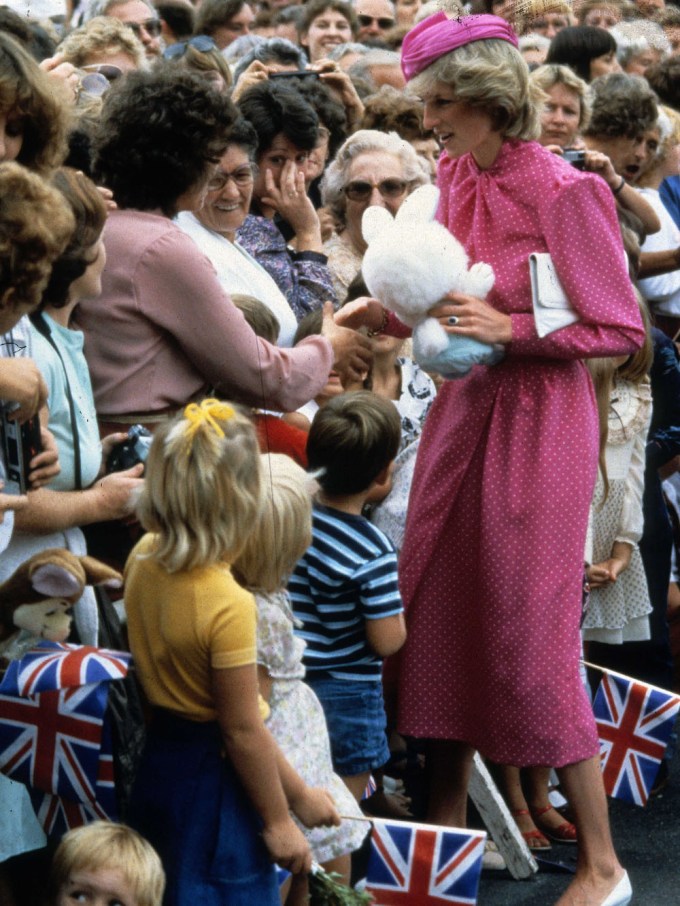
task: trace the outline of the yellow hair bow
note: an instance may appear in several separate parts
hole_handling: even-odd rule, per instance
[[[200,404],[192,403],[186,406],[184,412],[184,417],[189,423],[184,430],[184,435],[190,444],[203,425],[208,425],[221,439],[226,435],[217,420],[226,421],[234,417],[236,413],[232,406],[213,398],[203,400]]]

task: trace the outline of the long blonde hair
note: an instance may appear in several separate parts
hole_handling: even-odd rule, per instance
[[[261,470],[258,442],[253,424],[232,405],[206,399],[201,405],[192,404],[170,422],[157,428],[146,464],[144,488],[138,506],[138,515],[144,528],[157,534],[157,542],[151,555],[170,572],[186,570],[220,561],[233,562],[245,543],[259,516],[263,504]]]
[[[284,586],[295,565],[310,545],[312,538],[312,504],[313,482],[306,472],[288,456],[281,454],[262,455],[264,493],[265,501],[258,521],[233,566],[237,579],[252,591],[275,592]]]

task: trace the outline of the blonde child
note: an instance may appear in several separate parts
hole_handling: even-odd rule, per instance
[[[589,360],[588,366],[593,377],[600,414],[601,436],[601,464],[592,504],[586,560],[589,564],[586,572],[591,591],[589,607],[583,622],[583,639],[608,644],[620,644],[625,641],[639,641],[649,638],[649,615],[651,608],[646,577],[638,545],[643,529],[642,497],[644,483],[645,449],[652,411],[651,387],[649,377],[653,351],[648,328],[645,345],[633,357]]]
[[[165,877],[159,856],[148,842],[135,831],[121,824],[99,821],[70,831],[62,839],[54,855],[50,876],[50,906],[71,906],[75,904],[88,904],[98,906],[115,903],[121,906],[161,906],[165,882]]]
[[[134,549],[127,564],[126,607],[131,648],[143,688],[154,711],[132,801],[129,821],[158,849],[169,880],[164,906],[224,906],[274,906],[280,901],[272,861],[296,873],[310,870],[311,858],[307,841],[288,813],[288,804],[306,826],[340,822],[329,794],[308,788],[285,762],[262,720],[269,709],[258,698],[256,655],[256,615],[253,597],[235,582],[230,567],[257,521],[264,502],[260,460],[254,428],[248,419],[226,403],[206,399],[157,429],[146,465],[146,481],[139,508],[140,521],[149,532]]]
[[[263,456],[266,503],[256,527],[234,565],[235,575],[254,593],[258,611],[258,673],[261,693],[271,706],[267,727],[291,764],[308,784],[329,789],[342,815],[361,818],[362,814],[347,788],[333,771],[328,733],[323,710],[315,694],[304,681],[305,671],[302,661],[306,643],[294,635],[294,620],[286,583],[295,565],[311,543],[312,501],[308,487],[310,480],[302,468],[285,454]],[[350,875],[350,853],[359,848],[367,830],[363,822],[345,821],[340,828],[318,828],[306,832],[315,859],[329,871],[338,872],[347,883]],[[307,903],[306,878],[296,884],[287,903]]]

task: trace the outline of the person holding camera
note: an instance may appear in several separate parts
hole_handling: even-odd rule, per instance
[[[130,515],[142,483],[143,466],[139,464],[125,471],[104,476],[104,464],[111,449],[126,438],[127,434],[114,434],[100,441],[89,373],[83,353],[83,334],[68,327],[72,313],[83,296],[96,297],[101,289],[101,276],[106,258],[101,236],[106,218],[106,208],[101,195],[90,179],[75,170],[63,168],[55,172],[51,185],[61,193],[75,220],[75,229],[65,251],[54,263],[49,281],[43,294],[41,310],[32,314],[27,340],[30,353],[43,375],[48,391],[48,427],[56,439],[61,469],[60,474],[45,487],[29,491],[27,505],[15,514],[15,533],[0,563],[0,578],[4,578],[31,555],[46,548],[63,547],[78,555],[87,554],[85,538],[80,527],[102,520],[122,519]],[[73,610],[79,639],[83,644],[96,645],[98,641],[98,611],[93,589],[89,586]]]

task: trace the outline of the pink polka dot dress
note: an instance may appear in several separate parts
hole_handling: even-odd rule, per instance
[[[642,344],[643,328],[626,269],[613,198],[601,177],[578,172],[535,143],[507,140],[492,168],[480,170],[470,154],[453,161],[445,154],[439,166],[440,219],[465,246],[472,262],[489,262],[497,278],[488,302],[511,316],[513,339],[500,365],[474,368],[464,379],[446,382],[427,417],[417,461],[400,564],[402,593],[407,611],[408,638],[401,658],[399,730],[415,737],[465,741],[500,764],[563,766],[595,755],[599,749],[592,712],[579,677],[581,588],[586,527],[597,469],[598,423],[592,385],[581,358],[631,353]],[[548,251],[580,322],[538,339],[531,311],[528,255]]]

